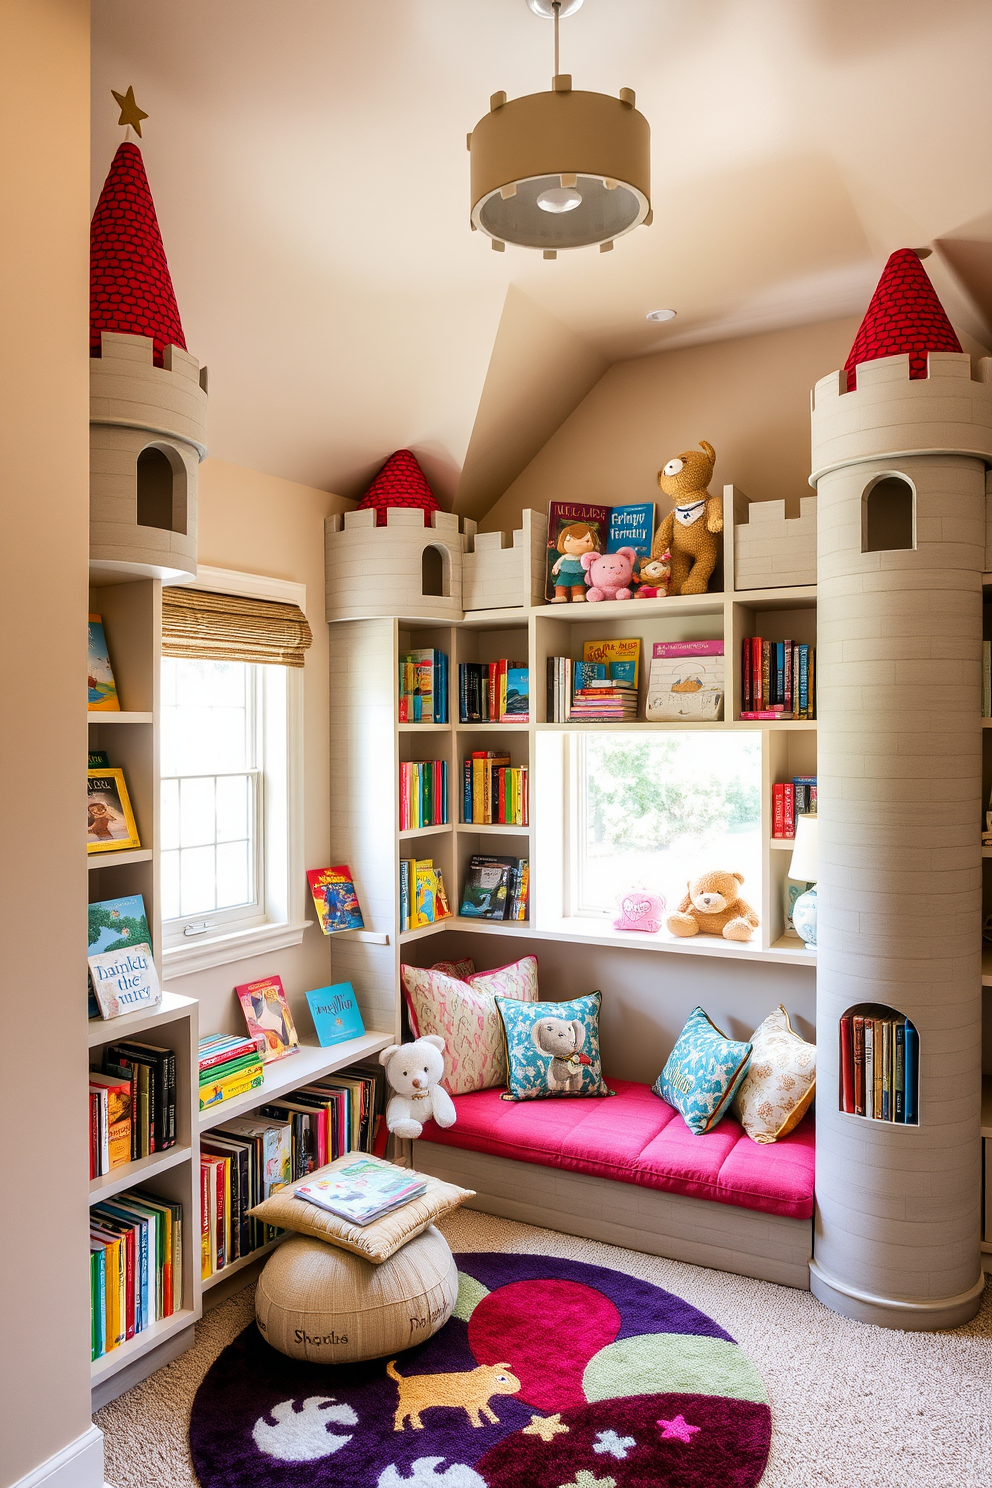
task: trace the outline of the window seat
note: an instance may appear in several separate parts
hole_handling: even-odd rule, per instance
[[[643,1084],[613,1080],[614,1097],[508,1102],[495,1089],[454,1097],[458,1122],[444,1131],[429,1121],[416,1145],[414,1160],[418,1168],[477,1190],[471,1207],[574,1234],[807,1288],[814,1199],[814,1126],[809,1117],[790,1136],[774,1144],[755,1144],[730,1116],[706,1136],[691,1135],[678,1114]]]

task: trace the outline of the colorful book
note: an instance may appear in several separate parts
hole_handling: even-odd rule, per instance
[[[306,992],[307,999],[320,1047],[327,1047],[360,1036],[365,1032],[364,1025],[352,984],[348,981]]]
[[[420,1196],[426,1191],[426,1182],[417,1175],[371,1158],[362,1158],[343,1166],[333,1178],[320,1179],[296,1187],[295,1195],[354,1224],[363,1226]]]
[[[87,958],[92,989],[101,1015],[105,1019],[111,1019],[136,1010],[157,1005],[161,1000],[161,992],[150,946],[146,942],[123,951],[100,952]]]
[[[508,667],[505,675],[506,687],[503,708],[500,718],[500,722],[527,722],[529,718],[529,670],[525,667]]]
[[[655,502],[635,502],[613,507],[610,511],[606,551],[614,554],[624,547],[634,548],[639,559],[650,557],[654,533]]]
[[[87,812],[87,852],[91,853],[139,848],[141,844],[122,769],[88,769]]]
[[[299,1040],[280,976],[272,976],[237,986],[236,991],[251,1039],[264,1038],[263,1062],[269,1063],[299,1052]]]
[[[114,899],[91,903],[88,908],[88,956],[103,952],[122,950],[137,944],[152,944],[142,895],[130,895]],[[88,978],[89,1018],[101,1016]],[[91,753],[91,767],[93,767],[93,757]]]
[[[609,532],[610,510],[607,506],[586,503],[553,501],[549,504],[548,523],[547,573],[546,597],[550,601],[571,599],[573,590],[580,590],[583,596],[586,590],[585,573],[580,563],[583,553],[604,551]]]
[[[586,663],[599,663],[608,665],[610,677],[614,680],[628,681],[637,687],[641,643],[639,639],[625,639],[593,640],[584,642],[582,660]],[[617,668],[618,663],[625,664],[622,668]]]
[[[120,704],[101,616],[97,614],[90,614],[88,618],[88,711],[120,711]]]
[[[132,1090],[130,1078],[91,1070],[89,1077],[89,1088],[97,1094],[100,1106],[101,1136],[101,1148],[105,1157],[94,1176],[98,1176],[131,1161],[132,1127]]]
[[[645,715],[648,720],[715,721],[722,719],[724,696],[724,662],[722,641],[703,641],[699,642],[654,643]]]
[[[322,932],[328,935],[343,931],[365,928],[350,868],[345,864],[318,870],[307,870],[307,876]]]
[[[513,857],[500,857],[475,854],[470,858],[464,882],[460,913],[464,916],[494,920],[504,920],[510,917],[513,900],[512,893],[520,867],[521,860]]]

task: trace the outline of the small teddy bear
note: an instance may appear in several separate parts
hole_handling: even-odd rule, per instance
[[[450,1096],[438,1083],[444,1075],[444,1039],[438,1035],[426,1035],[410,1043],[400,1046],[389,1046],[380,1053],[380,1062],[385,1068],[387,1082],[394,1093],[387,1104],[385,1116],[388,1130],[400,1138],[416,1138],[421,1135],[424,1123],[432,1118],[441,1128],[455,1124],[456,1112]]]
[[[604,554],[585,553],[580,560],[585,573],[585,582],[589,587],[587,597],[589,602],[608,600],[627,600],[632,598],[632,591],[629,586],[632,580],[633,570],[638,556],[635,549],[623,546],[617,552]]]
[[[657,476],[659,486],[675,503],[674,510],[663,520],[655,535],[651,554],[658,557],[668,549],[671,557],[672,573],[668,592],[673,595],[705,593],[718,559],[723,521],[722,499],[709,493],[707,487],[713,473],[716,457],[713,447],[705,441],[700,441],[701,449],[685,451],[669,460]]]
[[[638,586],[634,598],[641,599],[667,597],[671,572],[671,554],[667,550],[656,557],[642,557],[639,564],[636,580]]]
[[[739,886],[744,880],[742,873],[719,871],[711,871],[687,884],[688,891],[676,911],[668,916],[667,927],[673,935],[689,937],[702,933],[742,942],[750,941],[753,930],[758,929],[759,919],[756,913],[739,895]]]

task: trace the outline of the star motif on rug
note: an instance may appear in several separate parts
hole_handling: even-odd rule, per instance
[[[556,1434],[568,1433],[569,1428],[561,1422],[561,1412],[545,1417],[534,1415],[528,1426],[522,1430],[522,1434],[530,1434],[538,1436],[546,1443],[551,1442]]]
[[[559,1485],[559,1488],[616,1488],[616,1481],[613,1477],[596,1478],[587,1470],[583,1469],[578,1472],[574,1481]]]
[[[598,1454],[609,1454],[619,1460],[623,1460],[627,1457],[629,1450],[637,1444],[635,1438],[628,1436],[620,1436],[612,1429],[596,1433],[597,1437],[592,1450]]]
[[[656,1424],[662,1429],[662,1439],[677,1439],[687,1444],[691,1443],[692,1436],[701,1430],[700,1427],[687,1423],[682,1415],[678,1414],[674,1419],[670,1420],[659,1419]]]

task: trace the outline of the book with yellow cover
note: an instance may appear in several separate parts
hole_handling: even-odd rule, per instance
[[[639,662],[641,645],[640,638],[614,639],[585,641],[583,648],[583,663],[604,663],[609,669],[608,676],[616,681],[631,682],[635,688],[638,684]]]
[[[87,853],[137,848],[141,845],[122,770],[116,767],[88,769],[87,812]]]
[[[264,1083],[264,1073],[260,1063],[256,1068],[249,1068],[229,1077],[199,1083],[199,1106],[201,1110],[214,1106],[258,1088]]]
[[[88,618],[88,711],[120,711],[120,704],[100,614],[90,614]]]

